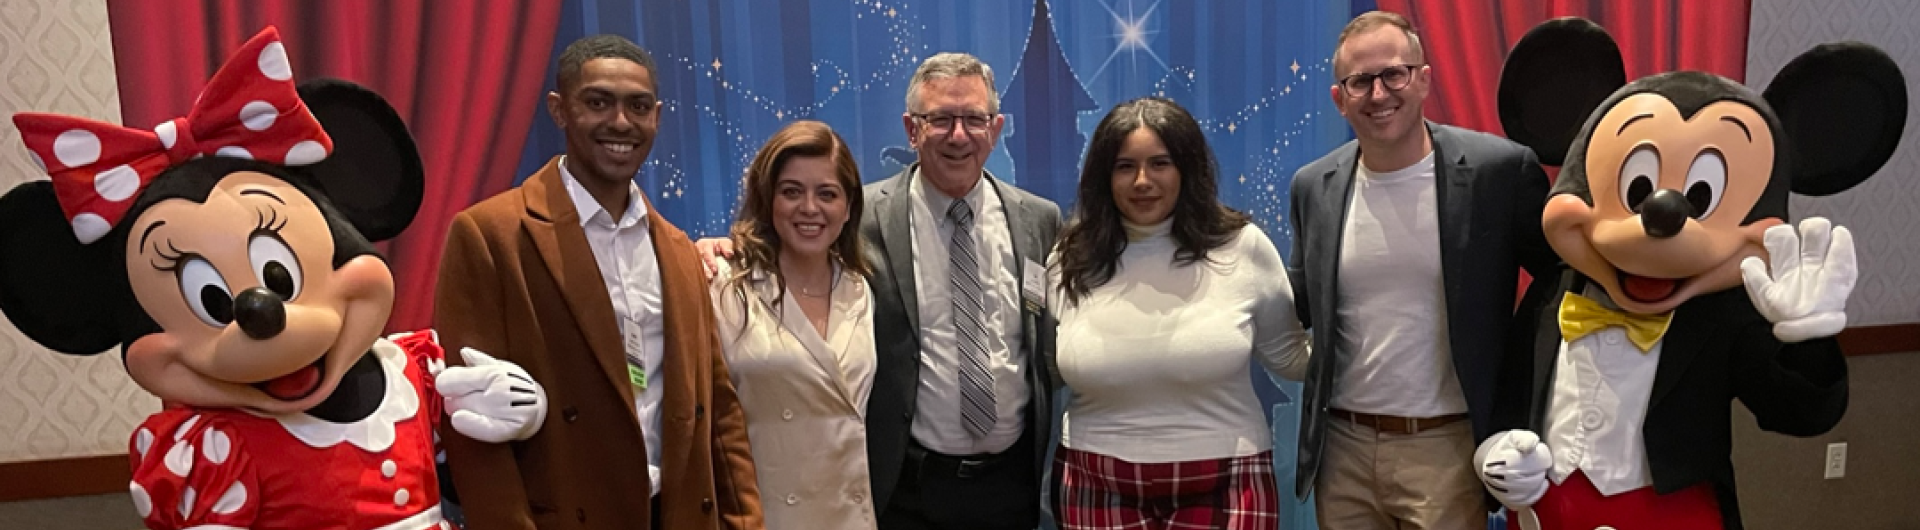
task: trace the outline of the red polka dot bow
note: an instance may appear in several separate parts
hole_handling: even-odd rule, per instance
[[[172,166],[206,155],[253,159],[282,165],[299,166],[319,162],[331,153],[332,142],[297,94],[287,56],[276,28],[270,26],[248,41],[209,81],[186,118],[176,118],[145,131],[83,118],[41,113],[19,113],[12,116],[33,159],[51,176],[57,198],[81,243],[92,243],[104,235],[124,216],[136,196],[153,178]]]

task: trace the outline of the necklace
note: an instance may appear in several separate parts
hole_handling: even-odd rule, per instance
[[[831,293],[831,288],[826,292],[821,292],[817,293],[809,290],[803,287],[795,286],[795,292],[804,296],[816,298],[827,298]]]
[[[815,285],[826,283],[826,289],[820,290],[814,290],[808,289],[797,282],[788,281],[787,286],[793,291],[803,296],[814,298],[826,298],[830,296],[833,289],[838,283],[838,266],[836,263],[832,268],[833,274],[827,277],[824,282],[811,282]],[[788,279],[793,279],[795,275],[788,275],[783,273]]]
[[[835,285],[837,285],[837,278],[830,278],[825,282],[828,288],[817,290],[809,289],[796,283],[788,283],[789,287],[795,292],[803,296],[815,298],[826,298],[830,296]]]

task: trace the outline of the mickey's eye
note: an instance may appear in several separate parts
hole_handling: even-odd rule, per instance
[[[233,306],[231,290],[217,269],[204,259],[193,257],[186,260],[178,269],[178,276],[183,297],[193,313],[205,323],[215,328],[224,327],[233,321]]]
[[[1653,193],[1660,167],[1660,157],[1657,149],[1650,145],[1645,145],[1636,148],[1631,152],[1621,167],[1618,187],[1624,207],[1638,214],[1642,202]]]
[[[285,301],[292,301],[299,293],[302,277],[297,258],[290,248],[276,235],[271,233],[259,233],[249,239],[249,256],[252,268],[262,286],[272,291]]]
[[[1704,219],[1710,215],[1718,205],[1726,187],[1727,171],[1724,158],[1718,150],[1709,148],[1698,154],[1690,167],[1683,190],[1696,218]]]

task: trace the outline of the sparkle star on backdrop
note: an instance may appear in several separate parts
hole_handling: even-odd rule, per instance
[[[1128,0],[1127,5],[1128,14],[1123,16],[1111,5],[1102,0],[1102,4],[1112,16],[1116,32],[1114,36],[1116,41],[1113,51],[1088,79],[1097,79],[1120,54],[1125,53],[1129,55],[1129,63],[1134,73],[1138,71],[1138,55],[1143,52],[1163,68],[1167,68],[1167,63],[1153,50],[1148,41],[1148,36],[1160,32],[1147,29],[1152,13],[1159,5],[1158,1],[1150,5],[1142,12],[1135,14],[1133,0]]]

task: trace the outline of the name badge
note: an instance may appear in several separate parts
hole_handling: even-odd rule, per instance
[[[1047,274],[1045,268],[1032,259],[1026,259],[1023,268],[1022,295],[1026,308],[1030,311],[1041,312],[1046,309]]]

